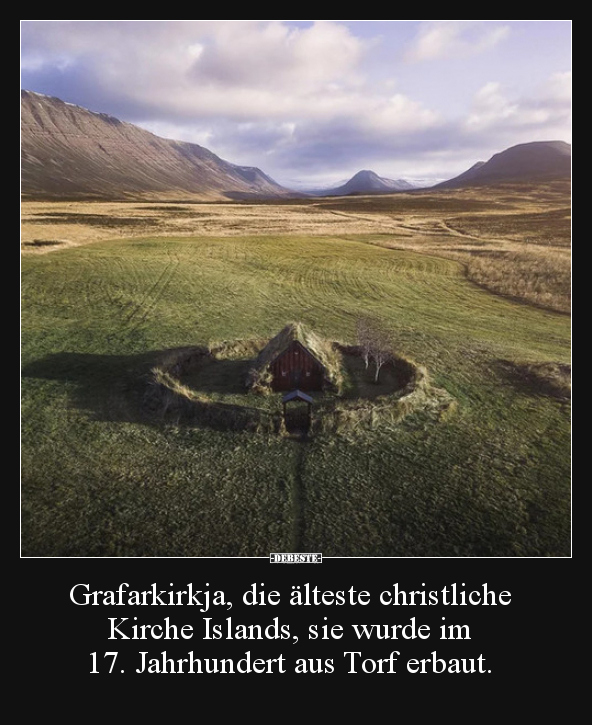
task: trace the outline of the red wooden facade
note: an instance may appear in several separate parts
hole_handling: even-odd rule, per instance
[[[321,390],[323,386],[324,368],[314,355],[309,351],[298,341],[293,341],[285,350],[276,357],[269,366],[273,376],[272,389],[276,391],[292,390],[297,389],[305,391]]]

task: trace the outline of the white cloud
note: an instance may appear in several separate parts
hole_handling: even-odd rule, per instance
[[[475,96],[472,110],[466,121],[466,127],[470,130],[474,130],[482,129],[505,120],[512,118],[516,119],[519,115],[519,105],[511,102],[507,99],[502,90],[501,84],[496,82],[489,82],[479,90]]]
[[[69,59],[74,70],[84,69],[87,83],[93,82],[96,94],[125,98],[128,106],[143,107],[145,116],[151,108],[155,116],[163,113],[193,117],[210,117],[221,114],[241,119],[266,116],[288,117],[297,111],[324,114],[339,111],[351,90],[360,84],[356,70],[367,43],[353,35],[346,26],[329,21],[318,22],[307,28],[286,26],[282,22],[244,21],[166,21],[157,23],[148,21],[58,22],[27,22],[26,41],[23,45],[22,68],[40,71],[55,66],[57,60]],[[76,90],[73,76],[71,87]]]
[[[502,87],[501,83],[491,82],[483,86],[474,97],[472,108],[460,129],[466,133],[467,140],[471,138],[486,140],[490,147],[502,149],[508,145],[539,140],[571,140],[571,72],[554,74],[528,96],[512,97],[510,89]]]
[[[372,107],[368,109],[361,109],[360,118],[362,125],[387,134],[418,131],[435,126],[441,121],[439,114],[432,110],[424,107],[419,103],[401,94],[396,94],[385,99],[376,99]]]
[[[541,97],[548,103],[552,105],[562,105],[566,106],[571,105],[572,91],[572,75],[571,71],[554,73],[543,87],[541,93]]]
[[[332,82],[351,82],[349,75],[359,61],[364,49],[364,42],[354,36],[345,26],[330,22],[317,23],[309,28],[289,28],[278,21],[261,26],[242,23],[229,23],[220,27],[212,43],[207,46],[193,68],[193,77],[202,82],[214,82],[226,88],[240,87],[281,89],[293,93],[307,93],[316,92]]]
[[[408,50],[406,56],[407,60],[414,62],[425,61],[447,58],[466,57],[487,51],[502,42],[509,35],[509,30],[507,26],[494,25],[487,22],[457,21],[437,21],[424,24]]]
[[[58,56],[76,59],[61,77],[77,98],[64,98],[84,105],[91,88],[94,99],[111,99],[111,107],[97,108],[116,115],[121,107],[125,109],[125,120],[144,124],[157,133],[164,130],[169,137],[177,129],[184,140],[194,131],[197,144],[211,137],[210,128],[221,119],[241,124],[252,123],[300,126],[304,123],[333,121],[368,132],[393,133],[428,127],[437,122],[437,114],[414,100],[393,90],[364,84],[360,64],[366,50],[374,46],[374,40],[357,38],[347,26],[333,21],[320,21],[308,27],[287,26],[280,21],[235,21],[208,23],[199,21],[154,23],[153,22],[85,22],[49,24],[51,32],[44,33],[44,23],[31,23],[23,56],[35,60],[37,71],[43,65],[39,58],[44,56],[49,67]]]

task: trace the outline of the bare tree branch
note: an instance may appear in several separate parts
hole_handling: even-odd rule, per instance
[[[392,359],[391,342],[390,337],[388,332],[381,323],[373,319],[366,317],[360,317],[357,321],[357,335],[358,343],[367,370],[371,359],[375,365],[375,373],[374,382],[378,384],[380,371],[383,366]]]
[[[373,357],[375,364],[375,377],[374,382],[378,384],[380,370],[384,364],[391,360],[391,352],[381,344],[375,348],[373,352]]]
[[[371,322],[367,317],[359,317],[357,320],[357,336],[358,346],[360,347],[363,360],[364,360],[366,369],[368,369],[371,356],[372,345]]]

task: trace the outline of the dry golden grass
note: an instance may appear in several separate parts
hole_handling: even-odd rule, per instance
[[[416,197],[414,205],[401,203],[394,220],[399,226],[392,236],[373,239],[374,243],[393,248],[410,250],[456,259],[464,264],[469,279],[496,293],[567,314],[571,309],[571,221],[569,184],[558,183],[539,188],[537,193],[528,187],[512,186],[447,192],[441,197],[427,194]],[[423,199],[426,209],[419,213],[418,199]],[[457,213],[465,201],[466,213]],[[439,216],[433,213],[441,206]]]
[[[571,264],[569,255],[555,249],[533,250],[529,249],[522,251],[492,252],[477,256],[471,256],[468,262],[467,271],[469,278],[478,283],[499,293],[562,312],[570,312],[571,295],[570,290]]]
[[[69,202],[26,202],[22,203],[21,247],[24,251],[38,253],[55,249],[86,244],[103,239],[154,236],[226,236],[290,234],[325,235],[358,234],[370,233],[376,230],[376,220],[362,220],[353,216],[339,215],[310,203],[287,205],[226,203],[169,203]]]
[[[45,202],[23,201],[22,206],[21,249],[26,253],[43,253],[111,238],[276,235],[339,236],[351,235],[382,246],[453,258],[463,263],[470,279],[491,291],[561,312],[569,312],[571,303],[571,231],[569,182],[555,182],[543,186],[513,185],[433,192],[429,191],[380,196],[348,197],[269,203],[113,202]]]

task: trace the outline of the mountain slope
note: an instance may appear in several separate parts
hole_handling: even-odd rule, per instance
[[[28,91],[21,91],[21,192],[30,197],[73,197],[90,196],[109,199],[183,197],[209,199],[285,196],[290,193],[257,168],[238,166],[225,161],[199,145],[161,138],[149,132],[105,114],[93,112],[57,99]]]
[[[432,188],[455,188],[465,186],[496,183],[502,181],[549,179],[569,177],[571,173],[571,145],[561,141],[551,141],[549,142],[535,142],[517,145],[494,155],[487,163],[479,162],[465,172],[450,180],[441,183]]]
[[[336,196],[355,194],[389,193],[396,191],[410,190],[414,187],[404,180],[394,180],[378,176],[375,172],[368,170],[361,170],[344,184],[338,187],[310,192],[319,195]]]

